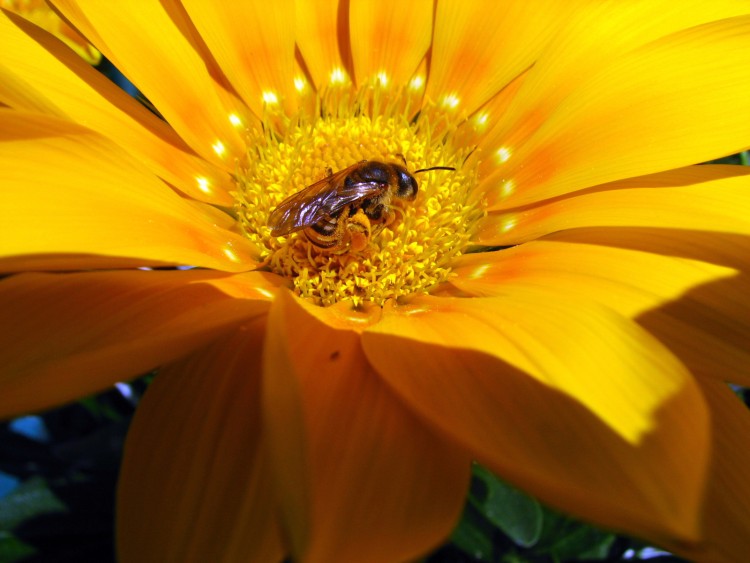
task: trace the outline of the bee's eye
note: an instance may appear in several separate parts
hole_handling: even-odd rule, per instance
[[[416,180],[408,171],[398,171],[398,182],[397,197],[410,201],[414,200],[416,197],[418,189],[418,185]]]

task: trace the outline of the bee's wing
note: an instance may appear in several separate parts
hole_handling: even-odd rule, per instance
[[[368,196],[376,195],[378,185],[373,186],[372,182],[359,183],[348,186],[343,185],[345,178],[356,165],[342,170],[311,185],[286,199],[273,210],[269,217],[268,223],[272,228],[272,236],[282,236],[315,224],[326,216],[330,216],[347,205],[354,203]]]

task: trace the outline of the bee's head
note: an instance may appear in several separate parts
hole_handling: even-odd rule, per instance
[[[398,185],[396,191],[395,196],[408,201],[412,201],[416,199],[418,190],[418,183],[412,174],[405,168],[399,165],[393,164],[396,173]]]

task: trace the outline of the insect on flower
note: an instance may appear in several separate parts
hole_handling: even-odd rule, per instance
[[[370,239],[394,221],[396,214],[394,210],[404,202],[412,202],[417,198],[418,186],[414,174],[434,170],[456,170],[451,167],[440,166],[417,170],[412,174],[401,164],[363,160],[335,173],[329,169],[327,176],[281,202],[270,214],[268,222],[274,236],[279,237],[301,230],[313,245],[326,252],[341,253],[348,251],[359,252],[368,246]]]

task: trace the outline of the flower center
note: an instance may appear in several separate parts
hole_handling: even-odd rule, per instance
[[[236,211],[243,233],[260,247],[266,268],[291,280],[295,293],[325,307],[346,299],[356,307],[368,302],[382,305],[388,300],[415,293],[427,293],[450,277],[452,260],[466,250],[473,227],[483,212],[468,197],[477,182],[477,170],[463,165],[470,150],[457,148],[451,143],[458,124],[433,108],[420,108],[408,94],[387,92],[376,84],[353,92],[343,87],[332,87],[316,97],[314,111],[301,111],[292,119],[268,106],[261,126],[248,132],[248,155],[237,174]],[[359,174],[361,161],[381,162],[388,173],[403,167],[419,183],[416,198],[398,197],[398,175],[391,174],[389,183],[367,183],[368,173]],[[285,207],[289,215],[305,215],[281,229],[268,220],[273,210],[289,197],[318,182],[318,186]],[[316,215],[313,223],[308,225],[312,212],[335,204],[335,213]],[[436,166],[449,167],[456,170],[415,171]]]

